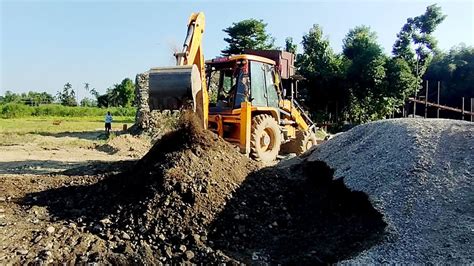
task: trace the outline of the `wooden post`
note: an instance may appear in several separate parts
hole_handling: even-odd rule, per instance
[[[428,94],[429,84],[428,82],[430,81],[426,80],[426,84],[425,97],[425,113],[424,117],[427,118],[428,108]]]
[[[416,115],[416,102],[415,100],[413,103],[413,119]],[[416,100],[417,98],[417,91],[415,91],[415,95],[414,99]]]
[[[438,81],[438,86],[437,99],[437,103],[439,106],[440,102],[440,81]],[[440,110],[440,108],[437,108],[437,118],[439,118]]]
[[[465,105],[464,104],[464,97],[462,97],[462,120],[464,120]]]
[[[469,99],[472,101],[470,101],[471,103],[471,109],[470,107],[471,115],[471,122],[474,122],[474,118],[473,120],[474,116],[473,114],[474,110],[474,98]]]

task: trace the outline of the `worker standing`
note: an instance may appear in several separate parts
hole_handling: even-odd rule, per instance
[[[108,111],[105,117],[105,130],[107,134],[109,134],[111,130],[111,124],[113,120],[113,118],[111,114],[110,115],[110,111]]]

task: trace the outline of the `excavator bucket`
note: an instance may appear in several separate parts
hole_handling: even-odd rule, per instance
[[[150,110],[179,110],[185,108],[192,108],[194,111],[202,109],[200,101],[198,99],[198,94],[201,90],[201,81],[200,74],[195,64],[191,66],[182,66],[170,67],[152,68],[149,72],[149,102]]]

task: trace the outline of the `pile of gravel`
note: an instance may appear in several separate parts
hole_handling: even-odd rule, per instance
[[[342,177],[346,186],[352,190],[365,192],[376,210],[382,214],[387,225],[384,241],[346,261],[350,263],[380,263],[384,262],[395,263],[455,263],[466,264],[474,261],[474,136],[474,124],[469,122],[450,120],[422,119],[396,119],[376,122],[359,126],[334,138],[318,147],[304,160],[311,161],[322,160],[336,170],[335,177]]]

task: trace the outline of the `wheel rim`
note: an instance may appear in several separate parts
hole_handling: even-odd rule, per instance
[[[252,118],[252,124],[250,140],[250,155],[258,161],[268,162],[272,161],[276,159],[281,145],[281,141],[280,128],[277,121],[269,115],[265,114],[260,114]]]
[[[260,147],[263,152],[267,152],[272,150],[274,145],[274,141],[273,132],[271,129],[267,128],[265,128],[265,129],[262,133],[260,140]]]

